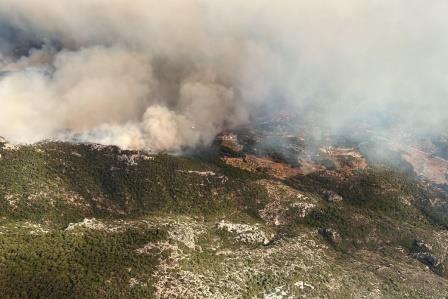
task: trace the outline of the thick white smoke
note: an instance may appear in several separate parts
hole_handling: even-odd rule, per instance
[[[46,138],[69,138],[73,136],[82,140],[114,144],[130,148],[145,148],[155,150],[175,150],[211,141],[221,129],[247,123],[256,110],[281,100],[290,110],[313,106],[320,111],[323,124],[340,127],[356,119],[384,113],[400,116],[400,122],[410,126],[422,125],[434,131],[445,128],[448,105],[448,20],[445,16],[448,6],[445,0],[420,1],[416,0],[346,0],[342,1],[314,0],[246,1],[226,0],[133,0],[0,0],[0,133],[13,141],[31,142]]]

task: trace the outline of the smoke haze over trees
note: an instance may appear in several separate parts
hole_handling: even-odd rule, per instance
[[[340,129],[358,119],[393,119],[401,125],[428,132],[438,132],[446,126],[448,83],[448,21],[446,14],[448,3],[442,0],[424,1],[410,0],[346,1],[301,0],[261,1],[145,0],[126,1],[120,0],[1,0],[0,8],[0,134],[15,142],[33,142],[47,138],[72,139],[119,145],[123,147],[174,151],[186,147],[209,143],[221,130],[249,123],[257,112],[281,104],[289,111],[319,110],[321,124]]]

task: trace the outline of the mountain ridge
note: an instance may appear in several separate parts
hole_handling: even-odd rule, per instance
[[[0,231],[4,239],[0,245],[1,291],[8,297],[100,297],[209,298],[262,297],[266,298],[313,297],[339,298],[382,297],[437,298],[448,291],[446,281],[447,247],[446,219],[429,207],[432,201],[446,202],[445,194],[424,181],[406,167],[401,170],[373,162],[357,149],[336,145],[319,150],[319,157],[309,154],[295,139],[287,138],[294,146],[289,146],[287,142],[276,142],[285,135],[270,131],[277,141],[267,148],[257,149],[257,143],[247,142],[249,136],[236,132],[233,138],[218,138],[214,145],[183,156],[124,150],[117,147],[92,144],[74,144],[51,141],[30,145],[12,145],[3,140],[0,145],[0,187],[1,211]],[[292,153],[301,153],[296,165],[288,163]],[[264,139],[263,133],[252,131],[256,139]],[[283,175],[286,168],[295,170],[294,174]]]

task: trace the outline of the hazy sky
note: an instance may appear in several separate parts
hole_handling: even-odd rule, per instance
[[[448,1],[386,0],[281,0],[277,1],[259,0],[246,1],[226,0],[132,0],[0,0],[0,134],[16,142],[32,142],[51,137],[64,138],[77,134],[82,140],[116,144],[127,148],[146,148],[156,150],[173,150],[208,142],[222,129],[246,123],[263,106],[286,102],[288,111],[299,111],[306,106],[322,112],[321,123],[338,128],[360,118],[381,117],[394,117],[403,125],[434,131],[446,128],[448,77]],[[21,58],[30,45],[41,45]]]

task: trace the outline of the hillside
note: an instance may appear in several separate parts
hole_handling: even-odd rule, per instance
[[[31,145],[12,145],[0,139],[0,290],[4,298],[350,298],[441,298],[448,293],[448,237],[446,213],[447,195],[440,183],[419,175],[404,154],[393,163],[377,160],[364,148],[350,146],[349,142],[332,140],[331,145],[309,149],[307,136],[291,136],[283,125],[267,126],[222,133],[213,146],[180,156],[123,150],[116,147],[91,144],[75,144],[49,141]]]

